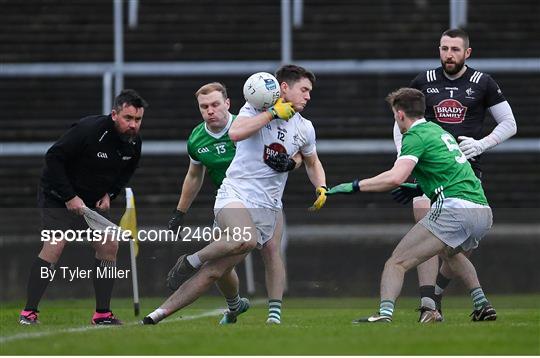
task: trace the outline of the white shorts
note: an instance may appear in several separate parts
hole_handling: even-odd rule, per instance
[[[261,206],[246,199],[244,199],[232,191],[228,191],[222,186],[216,199],[214,207],[214,213],[215,217],[214,224],[215,227],[222,227],[217,220],[219,212],[231,203],[236,202],[242,203],[248,211],[254,224],[258,234],[257,243],[257,248],[260,249],[273,237],[277,225],[278,219],[281,209],[277,208],[273,209]],[[242,210],[236,208],[224,209],[227,210]]]
[[[459,246],[464,251],[468,251],[476,248],[481,240],[487,233],[492,225],[493,221],[491,207],[478,204],[465,200],[456,198],[449,198],[434,202],[427,214],[419,223],[421,224],[443,242],[454,249]]]

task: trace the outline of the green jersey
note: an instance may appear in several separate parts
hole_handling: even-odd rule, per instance
[[[233,121],[237,117],[234,115],[230,115],[229,121],[224,129],[218,133],[214,133],[207,129],[205,121],[201,123],[194,128],[189,137],[187,145],[190,158],[193,163],[204,165],[208,169],[208,174],[216,187],[220,186],[225,176],[227,170],[235,155],[236,146],[229,138],[228,131]]]
[[[475,175],[470,164],[461,151],[454,137],[435,123],[417,120],[403,136],[401,151],[399,158],[405,158],[412,159],[417,163],[412,173],[426,195],[430,198],[432,202],[438,198],[459,198],[483,205],[488,205],[480,180]]]

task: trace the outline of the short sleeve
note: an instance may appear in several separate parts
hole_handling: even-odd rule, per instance
[[[304,144],[304,145],[301,146],[300,150],[303,156],[309,156],[313,154],[316,150],[316,139],[315,130],[311,122],[306,120],[305,123],[306,123],[305,130],[305,136],[306,140]]]
[[[200,164],[200,161],[197,154],[197,151],[193,143],[192,133],[189,138],[187,143],[187,147],[189,158],[190,156],[190,161],[195,164]]]
[[[424,144],[421,138],[417,134],[411,133],[407,133],[403,135],[400,157],[399,155],[398,159],[410,159],[416,162],[420,159],[425,150]]]

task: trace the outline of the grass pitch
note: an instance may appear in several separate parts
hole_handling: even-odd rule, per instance
[[[264,300],[257,300],[249,311],[241,316],[236,325],[218,326],[224,305],[223,300],[215,297],[204,298],[155,326],[141,326],[133,316],[130,300],[113,300],[113,310],[126,324],[120,327],[93,327],[89,325],[93,306],[93,300],[42,301],[39,326],[20,326],[17,321],[22,302],[0,303],[0,354],[5,355],[29,354],[34,355],[142,355],[383,355],[540,355],[540,295],[504,296],[490,295],[490,299],[499,314],[496,322],[470,322],[471,303],[469,297],[445,298],[444,305],[445,323],[424,325],[417,323],[418,313],[414,311],[419,301],[415,298],[399,298],[393,324],[351,325],[351,319],[372,314],[379,307],[377,298],[307,298],[285,298],[283,309],[283,324],[279,326],[267,326],[265,322],[267,311]],[[163,299],[142,299],[142,314],[146,314],[160,304]]]

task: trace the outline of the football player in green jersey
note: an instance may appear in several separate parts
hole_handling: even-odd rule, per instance
[[[517,125],[511,107],[495,80],[488,74],[472,68],[467,62],[472,52],[469,36],[463,29],[456,28],[445,31],[440,37],[439,48],[441,67],[420,72],[408,86],[423,91],[426,99],[425,120],[437,123],[456,138],[463,153],[469,161],[477,177],[482,180],[482,161],[483,153],[515,135],[517,131]],[[444,263],[439,269],[439,260],[436,256],[417,266],[419,291],[421,297],[419,322],[430,323],[431,311],[434,307],[439,309],[439,316],[442,321],[442,294],[454,275]],[[405,204],[412,200],[415,223],[419,221],[429,212],[431,204],[428,198],[407,186],[395,189],[392,194],[398,202]],[[484,136],[484,128],[488,121],[488,112],[497,124],[488,135]],[[401,146],[401,134],[396,123],[394,129],[394,141],[399,152]]]
[[[382,192],[391,190],[404,183],[411,174],[415,177],[420,188],[430,199],[432,203],[429,213],[406,234],[397,246],[385,265],[381,280],[381,300],[379,310],[375,315],[353,321],[354,323],[367,322],[391,322],[396,300],[401,290],[405,273],[438,253],[470,291],[474,308],[472,315],[472,321],[496,320],[496,312],[484,295],[474,267],[463,252],[475,249],[492,226],[492,214],[479,179],[475,175],[470,164],[452,135],[433,122],[428,122],[424,119],[425,107],[425,98],[422,92],[411,88],[402,88],[388,95],[387,100],[391,107],[396,121],[403,135],[400,155],[391,169],[371,178],[341,184],[329,190],[326,195],[363,191],[370,192]],[[437,310],[433,310],[433,314],[438,314]]]

